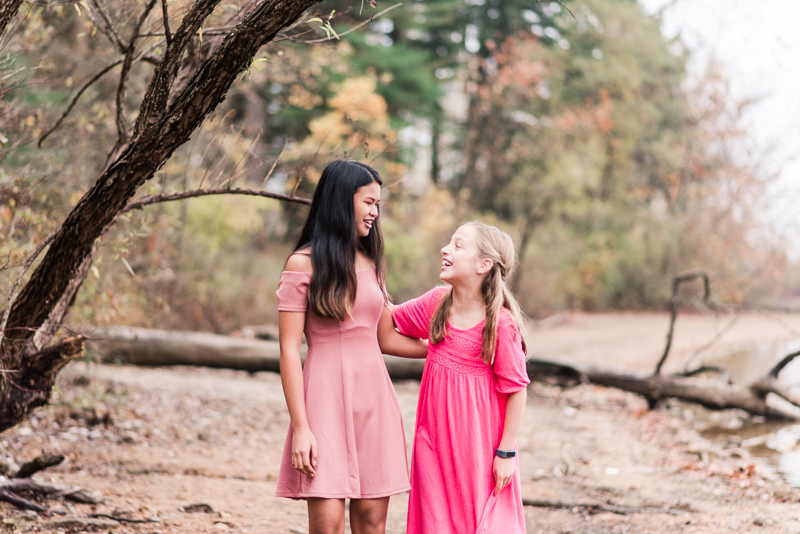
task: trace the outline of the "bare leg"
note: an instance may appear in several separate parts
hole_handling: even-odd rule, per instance
[[[350,522],[352,534],[384,534],[385,530],[388,511],[389,497],[374,499],[359,499],[350,501]]]
[[[308,498],[307,502],[309,521],[309,534],[344,534],[345,526],[345,503],[344,499],[334,499]]]

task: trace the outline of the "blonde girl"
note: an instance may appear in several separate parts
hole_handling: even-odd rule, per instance
[[[462,534],[483,533],[524,534],[525,528],[516,440],[526,401],[527,377],[523,317],[516,299],[505,283],[517,260],[510,235],[492,226],[474,222],[460,226],[442,251],[440,278],[450,287],[438,287],[417,298],[395,307],[392,316],[394,325],[387,318],[380,320],[379,337],[388,336],[395,326],[403,335],[430,340],[419,397],[412,459],[407,534]]]

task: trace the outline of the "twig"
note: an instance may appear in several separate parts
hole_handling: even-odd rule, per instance
[[[727,325],[718,331],[713,337],[692,353],[685,364],[684,369],[686,370],[693,359],[700,354],[709,348],[715,343],[721,339],[723,335],[729,331],[739,319],[739,315],[734,315]]]
[[[160,521],[152,519],[135,519],[122,517],[109,514],[97,513],[92,513],[87,516],[94,518],[104,518],[114,520],[119,522],[136,523],[159,523]]]
[[[115,67],[123,63],[124,60],[118,60],[101,70],[81,87],[75,95],[66,109],[59,118],[54,125],[43,134],[38,141],[37,146],[41,149],[42,144],[47,137],[60,127],[63,121],[70,113],[80,97],[89,87],[100,79],[105,74]]]
[[[563,8],[567,10],[574,19],[575,17],[575,16],[571,10],[560,0],[554,0],[557,2],[556,3],[560,4]],[[547,0],[547,3],[552,3],[553,0]],[[542,0],[537,0],[537,3],[541,1]]]
[[[257,196],[304,204],[311,204],[310,199],[290,195],[259,190],[231,188],[214,188],[216,189],[195,190],[171,194],[153,195],[129,202],[125,208],[119,213],[124,213],[157,203],[173,201],[212,195],[234,194],[238,195]]]
[[[89,0],[88,4],[90,8],[89,10],[90,18],[94,19],[93,12],[95,9],[102,19],[103,24],[99,24],[97,20],[93,20],[103,34],[107,36],[112,43],[117,49],[118,52],[122,53],[126,53],[126,48],[119,34],[116,30],[102,3],[98,0]]]
[[[265,177],[262,186],[264,186],[273,173],[282,156],[283,155],[288,144],[288,136],[284,136],[284,144],[282,148]]]
[[[673,515],[685,515],[686,511],[669,508],[657,507],[638,507],[620,506],[611,504],[595,503],[573,502],[550,499],[535,499],[523,498],[523,505],[527,506],[562,509],[576,509],[584,510],[589,513],[608,512],[623,515],[627,515],[635,513],[665,513]]]
[[[730,372],[726,369],[721,367],[715,366],[707,366],[705,365],[689,371],[685,371],[679,375],[683,377],[690,378],[706,372],[713,372],[719,374],[719,379],[727,383],[732,384]]]
[[[786,356],[777,364],[772,368],[768,374],[769,378],[777,379],[779,373],[793,360],[798,356],[800,356],[800,351],[795,351]]]
[[[18,496],[11,492],[0,488],[0,501],[8,502],[20,509],[27,510],[32,510],[38,512],[45,512],[48,508]]]
[[[29,268],[44,249],[54,238],[59,230],[56,230],[41,242],[37,246],[25,262],[23,263],[19,273],[11,289],[0,323],[0,347],[2,345],[7,324],[12,307],[19,293],[19,289],[22,279]]]
[[[167,4],[167,0],[161,0],[162,8],[162,13],[164,28],[164,34],[166,42],[167,48],[171,43],[171,34],[169,24],[168,8]]]
[[[124,144],[128,138],[127,126],[124,114],[124,103],[127,87],[127,79],[134,57],[136,39],[146,19],[155,5],[156,0],[150,0],[138,20],[136,25],[133,30],[127,46],[125,50],[125,56],[116,95],[116,121],[118,133],[118,144]]]
[[[388,12],[404,4],[402,2],[394,5],[376,14],[371,18],[363,22],[344,32],[337,34],[341,37],[359,29],[364,26],[370,23],[374,18],[379,17]],[[326,38],[299,41],[300,43],[309,44],[324,42],[328,41],[331,39],[326,37]]]

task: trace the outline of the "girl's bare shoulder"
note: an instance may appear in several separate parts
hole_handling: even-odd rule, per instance
[[[285,268],[286,271],[301,272],[312,272],[312,264],[310,256],[310,249],[302,249],[289,256],[286,263]]]

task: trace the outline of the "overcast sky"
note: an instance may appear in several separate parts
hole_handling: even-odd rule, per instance
[[[749,130],[762,147],[775,147],[775,155],[771,163],[781,176],[778,186],[785,191],[782,202],[774,204],[773,214],[776,219],[800,228],[800,26],[800,0],[761,0],[757,2],[740,0],[640,0],[648,13],[653,13],[665,6],[662,29],[669,37],[678,34],[694,54],[690,66],[690,73],[700,72],[712,57],[721,62],[731,82],[734,95],[743,98],[758,98],[746,118]],[[796,230],[793,239],[793,256],[800,257],[800,231]]]

